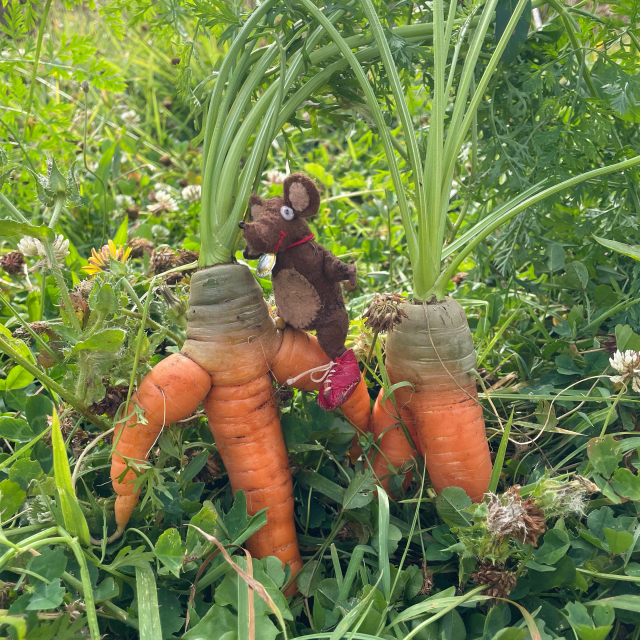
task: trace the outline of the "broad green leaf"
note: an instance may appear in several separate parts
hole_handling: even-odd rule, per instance
[[[48,427],[48,417],[53,414],[53,402],[42,393],[37,395],[29,397],[26,402],[25,409],[26,418],[34,435],[38,435]]]
[[[158,590],[158,603],[160,619],[162,631],[162,640],[168,640],[183,627],[185,620],[182,616],[183,611],[178,596],[165,587]]]
[[[12,465],[9,470],[9,479],[14,482],[17,482],[23,490],[26,490],[30,482],[35,479],[40,477],[43,473],[42,467],[38,461],[25,458],[21,458]]]
[[[587,607],[598,606],[610,606],[614,608],[633,612],[640,613],[640,596],[636,595],[624,595],[614,596],[592,601],[586,603]]]
[[[147,563],[136,567],[135,571],[136,575],[136,587],[138,606],[138,610],[139,630],[140,640],[158,640],[162,638],[162,631],[158,605],[157,588],[154,574],[150,565]]]
[[[16,514],[26,496],[26,492],[21,488],[19,484],[8,479],[4,479],[0,484],[0,516],[2,520],[6,520]]]
[[[228,532],[231,539],[235,540],[248,525],[247,509],[246,496],[244,491],[236,491],[234,498],[235,498],[234,503],[229,511],[224,518],[224,524]]]
[[[211,535],[215,535],[215,532],[218,515],[213,505],[208,501],[206,501],[199,512],[192,517],[190,524],[196,526]],[[212,543],[204,540],[194,527],[188,527],[186,541],[186,556],[197,555],[203,555],[205,549],[211,548]]]
[[[237,616],[228,608],[214,604],[194,627],[190,629],[182,636],[182,640],[236,640],[238,627]]]
[[[531,2],[527,3],[512,33],[501,57],[501,62],[507,65],[514,61],[526,41],[531,21]],[[517,0],[498,0],[496,7],[496,14],[494,38],[496,44],[504,33],[508,23],[518,4]]]
[[[626,468],[617,468],[614,474],[610,481],[611,486],[616,493],[623,497],[636,501],[640,500],[640,477],[634,474]]]
[[[373,499],[372,492],[374,488],[372,480],[372,474],[370,470],[367,470],[363,473],[359,473],[354,476],[344,493],[343,504],[343,509],[352,509],[364,507]]]
[[[471,500],[464,490],[458,487],[446,487],[436,498],[436,508],[439,515],[442,519],[449,524],[457,526],[469,526],[471,523],[471,516],[462,511],[472,505]]]
[[[155,554],[166,567],[177,577],[179,577],[183,562],[184,553],[182,548],[182,544],[179,533],[174,527],[165,531],[161,534],[155,547]]]
[[[102,602],[111,599],[119,594],[119,590],[113,577],[108,577],[101,582],[94,591],[94,599],[96,603]]]
[[[619,555],[627,551],[633,543],[634,539],[633,535],[629,532],[625,531],[619,531],[604,527],[603,532],[610,550],[614,555]]]
[[[500,631],[493,636],[492,640],[523,640],[527,637],[528,633],[528,629],[522,629],[515,627],[509,627]]]
[[[122,345],[126,336],[126,332],[120,329],[105,329],[98,332],[86,340],[77,343],[74,347],[72,351],[76,353],[82,350],[102,351],[108,353],[114,353],[118,351]]]
[[[52,581],[62,577],[67,565],[67,558],[62,548],[41,547],[39,550],[40,555],[31,558],[28,565],[29,569],[49,581]]]
[[[0,236],[29,236],[43,240],[48,240],[52,242],[55,240],[55,235],[52,229],[45,225],[36,226],[4,219],[0,221]]]
[[[454,609],[449,612],[440,620],[438,628],[438,638],[441,640],[466,640],[466,632],[464,623],[459,613]]]
[[[60,580],[58,579],[49,583],[39,582],[35,588],[30,601],[26,608],[28,610],[40,611],[57,608],[61,603],[66,592],[64,587],[60,586]]]
[[[324,579],[325,569],[324,565],[315,560],[305,564],[305,565],[296,576],[296,581],[298,588],[302,594],[306,597],[314,596],[319,585],[322,581]]]
[[[303,486],[310,487],[335,501],[342,505],[345,495],[345,489],[315,471],[300,471],[297,478]]]
[[[36,434],[32,430],[27,422],[18,418],[0,417],[0,437],[1,437],[14,442],[28,442],[34,438]]]
[[[569,548],[570,544],[569,538],[566,532],[559,529],[551,529],[544,534],[542,546],[535,552],[535,561],[543,564],[550,565],[554,564],[563,557]]]
[[[59,503],[64,517],[65,527],[70,534],[77,536],[83,545],[89,546],[89,532],[86,519],[80,507],[74,492],[64,439],[61,432],[58,415],[55,410],[52,417],[51,438],[53,453],[54,476],[59,499]]]
[[[198,454],[193,458],[182,472],[179,478],[184,485],[194,479],[195,477],[204,467],[209,457],[209,452],[206,449]]]
[[[27,371],[22,366],[18,365],[12,368],[4,381],[4,387],[6,390],[17,389],[21,389],[29,385],[35,378],[35,376]]]
[[[589,441],[587,447],[587,453],[591,464],[595,470],[606,478],[610,478],[618,467],[618,463],[622,460],[623,455],[620,450],[620,443],[614,439],[612,435],[608,434],[602,438],[594,438]]]

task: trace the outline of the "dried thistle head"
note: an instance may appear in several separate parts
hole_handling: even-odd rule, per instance
[[[24,274],[25,264],[24,255],[19,251],[15,250],[0,256],[0,267],[7,273],[11,275]]]
[[[389,332],[393,330],[394,326],[401,323],[403,318],[408,318],[407,314],[399,305],[406,300],[400,295],[393,292],[388,294],[375,294],[374,298],[369,307],[362,316],[365,320],[365,327],[375,332]]]

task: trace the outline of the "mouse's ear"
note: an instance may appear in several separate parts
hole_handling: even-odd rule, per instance
[[[248,205],[251,221],[255,222],[257,220],[263,215],[264,211],[264,202],[256,193],[252,193],[249,199]]]
[[[289,176],[285,179],[283,192],[285,205],[291,208],[298,217],[308,217],[316,215],[318,213],[320,202],[320,194],[313,180],[303,173],[296,173]]]

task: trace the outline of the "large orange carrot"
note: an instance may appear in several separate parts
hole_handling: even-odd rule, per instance
[[[298,548],[293,516],[294,504],[291,474],[276,405],[273,396],[273,385],[269,375],[262,375],[247,383],[235,386],[214,386],[203,404],[210,421],[210,427],[219,451],[225,464],[233,491],[244,490],[246,494],[248,513],[252,515],[266,507],[268,524],[251,537],[247,544],[251,553],[258,558],[274,554],[290,566],[294,575],[303,565]]]
[[[157,439],[164,425],[172,423],[190,416],[209,392],[211,385],[211,378],[203,369],[188,358],[180,354],[173,354],[162,361],[145,377],[134,395],[125,415],[132,415],[123,427],[122,423],[116,426],[115,437],[117,441],[111,469],[111,479],[117,496],[114,510],[118,529],[114,538],[120,535],[127,523],[138,501],[139,495],[131,481],[136,477],[134,470],[136,464],[146,460],[150,450]],[[134,412],[136,404],[143,413],[146,424],[139,422]],[[118,480],[127,467],[127,460],[130,467],[122,480]]]
[[[376,478],[378,478],[384,489],[388,492],[388,485],[390,477],[389,465],[395,468],[399,468],[417,454],[399,423],[396,410],[391,401],[387,399],[383,408],[382,402],[385,390],[381,389],[374,405],[371,421],[371,430],[376,441],[381,438],[378,444],[379,449],[373,448],[371,455],[373,459],[372,466]],[[419,447],[417,435],[411,414],[405,410],[404,415],[400,415],[415,444]],[[410,480],[410,475],[407,473],[403,483],[406,488]]]
[[[448,486],[462,487],[475,502],[481,500],[488,487],[492,468],[481,406],[478,402],[474,374],[476,358],[468,323],[462,307],[453,299],[448,298],[441,302],[401,305],[409,317],[388,334],[386,345],[386,366],[391,382],[410,381],[414,389],[404,386],[395,391],[396,404],[400,410],[408,410],[413,418],[419,442],[423,452],[433,487],[437,492]]]
[[[301,375],[315,368],[328,364],[330,360],[320,347],[316,337],[300,330],[287,327],[282,333],[282,342],[279,350],[273,359],[271,370],[273,376],[279,384],[287,384],[288,380],[296,380],[291,385],[298,389],[309,391],[318,389],[321,384],[312,379],[312,374]],[[363,376],[351,397],[340,407],[345,416],[360,433],[368,432],[371,412],[370,401],[365,381]]]
[[[293,493],[287,453],[274,400],[270,372],[280,383],[330,361],[311,335],[289,328],[278,332],[270,315],[260,287],[246,266],[226,264],[208,268],[192,275],[186,340],[181,353],[165,359],[145,377],[133,399],[144,410],[148,424],[137,424],[133,417],[122,435],[112,466],[112,478],[118,497],[116,506],[118,530],[112,538],[122,532],[139,498],[130,482],[136,475],[130,470],[121,482],[116,479],[125,469],[124,457],[143,461],[164,425],[188,417],[203,400],[213,435],[229,476],[232,491],[245,490],[250,514],[266,507],[267,524],[246,543],[256,558],[274,555],[290,565],[294,576],[302,566],[293,519]],[[364,378],[343,409],[346,415],[362,432],[368,429],[370,405]],[[295,384],[297,388],[311,390],[319,387],[307,374]]]

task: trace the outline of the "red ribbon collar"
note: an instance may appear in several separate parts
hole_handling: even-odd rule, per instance
[[[285,246],[283,250],[289,249],[290,248],[304,243],[313,239],[314,235],[313,233],[308,236],[300,240]],[[283,242],[287,234],[284,230],[280,230],[280,238],[271,253],[275,254],[280,249]]]

